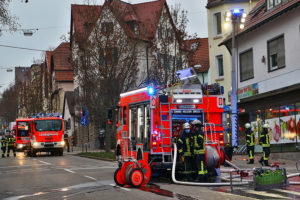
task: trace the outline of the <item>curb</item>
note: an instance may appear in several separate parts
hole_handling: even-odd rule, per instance
[[[100,160],[111,162],[116,162],[116,160],[114,160],[106,158],[102,158],[90,156],[79,155],[77,154],[73,154],[73,156],[83,157],[86,158]]]

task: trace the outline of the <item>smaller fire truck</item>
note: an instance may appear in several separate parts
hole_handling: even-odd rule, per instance
[[[27,144],[27,154],[30,156],[35,156],[37,152],[51,152],[52,155],[57,155],[62,156],[63,154],[63,149],[65,144],[64,139],[63,133],[64,131],[64,126],[63,119],[59,117],[51,116],[50,117],[38,116],[39,117],[31,118],[29,132],[29,136],[30,140]]]
[[[19,118],[21,119],[16,119],[16,123],[15,127],[16,135],[15,134],[16,142],[16,150],[18,151],[22,151],[26,150],[27,147],[30,142],[31,126],[32,118],[23,118],[25,119]]]

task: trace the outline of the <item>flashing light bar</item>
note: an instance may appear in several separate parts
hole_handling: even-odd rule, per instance
[[[126,92],[119,95],[122,97],[123,97],[135,94],[141,93],[147,91],[148,87],[144,88],[143,88],[132,91]]]

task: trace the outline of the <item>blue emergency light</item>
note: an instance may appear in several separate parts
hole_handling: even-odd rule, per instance
[[[148,95],[153,95],[155,92],[155,90],[153,86],[148,86],[147,91]]]
[[[233,9],[232,13],[234,14],[232,15],[238,15],[242,13],[243,13],[243,9],[241,9],[235,8],[237,9]]]

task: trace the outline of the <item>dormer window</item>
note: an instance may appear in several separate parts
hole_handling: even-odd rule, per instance
[[[199,42],[194,42],[194,44],[193,42],[190,48],[190,49],[194,51],[198,48],[199,44]]]
[[[133,31],[134,31],[135,35],[139,35],[139,30],[138,25],[135,21],[131,21],[130,20],[129,25]]]
[[[273,8],[274,7],[275,7],[280,4],[285,2],[288,0],[267,0],[267,6],[268,10]]]

